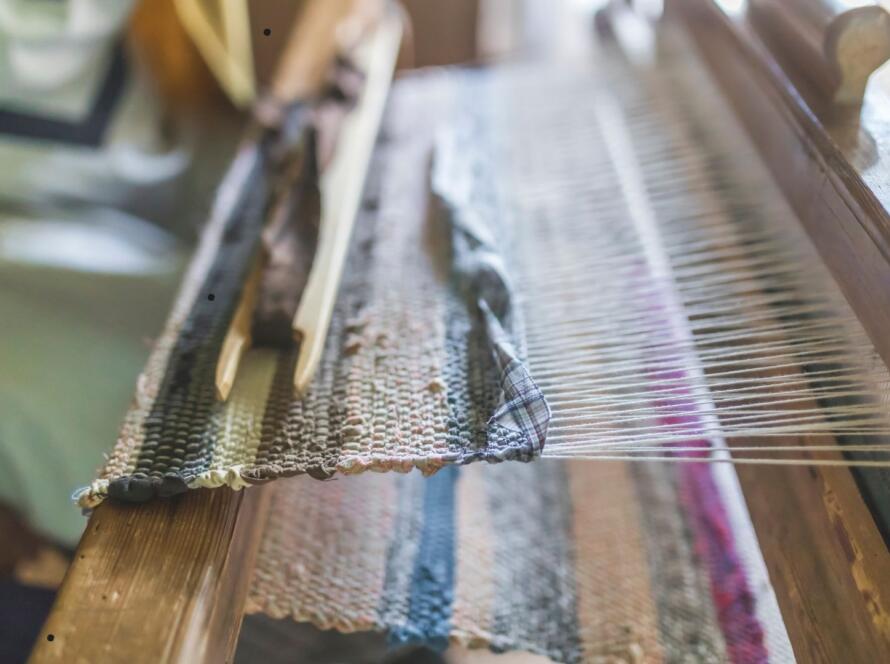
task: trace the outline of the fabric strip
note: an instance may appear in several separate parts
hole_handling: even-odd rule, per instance
[[[677,485],[679,481],[674,468],[653,464],[629,464],[628,468],[640,508],[642,541],[648,570],[648,577],[657,611],[657,619],[666,661],[673,661],[684,653],[704,661],[727,661],[726,646],[710,593],[710,578],[702,560],[697,556],[678,495]]]
[[[544,650],[561,661],[579,661],[581,652],[580,635],[581,629],[578,599],[579,579],[575,572],[573,522],[575,506],[569,487],[570,474],[567,465],[557,461],[543,460],[531,466],[511,464],[506,467],[492,468],[486,483],[489,509],[496,524],[492,573],[495,594],[493,632],[490,647],[495,650],[519,649],[533,651]]]
[[[768,662],[763,630],[756,615],[754,597],[749,587],[745,573],[736,553],[733,539],[726,513],[708,465],[702,464],[683,464],[681,499],[692,524],[697,552],[708,564],[711,580],[711,590],[726,643],[730,662],[739,663]]]
[[[521,433],[527,438],[533,455],[542,452],[551,413],[543,396],[513,344],[514,295],[504,258],[505,248],[504,211],[498,202],[497,189],[491,169],[494,162],[485,138],[492,128],[482,120],[470,121],[464,120],[458,126],[442,132],[436,141],[432,179],[433,190],[441,202],[451,227],[454,274],[459,287],[467,299],[474,304],[483,322],[491,352],[500,374],[499,380],[503,394],[501,403],[488,422],[491,428],[501,427]]]
[[[577,585],[578,618],[583,652],[582,661],[605,660],[659,662],[666,660],[659,631],[658,616],[646,560],[640,508],[626,464],[605,462],[596,464],[582,461],[570,464],[568,474],[573,510],[574,551]],[[693,616],[684,616],[685,621]]]
[[[495,638],[494,611],[497,586],[493,573],[497,543],[490,533],[494,532],[496,520],[489,506],[485,473],[492,469],[477,465],[470,465],[462,470],[462,479],[457,486],[457,522],[456,547],[458,552],[456,574],[456,583],[452,622],[452,634],[459,643],[469,647],[487,647]]]

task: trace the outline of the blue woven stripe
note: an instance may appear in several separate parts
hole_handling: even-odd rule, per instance
[[[414,565],[407,623],[389,633],[390,645],[396,647],[411,644],[421,644],[443,652],[448,646],[454,595],[455,543],[455,485],[459,470],[457,466],[448,466],[425,481],[424,502],[423,506],[424,520],[421,536],[421,542]]]

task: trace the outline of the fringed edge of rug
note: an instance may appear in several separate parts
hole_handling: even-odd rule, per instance
[[[540,450],[528,436],[493,421],[486,432],[490,437],[522,437],[526,443],[520,446],[492,446],[462,454],[405,457],[383,465],[376,459],[351,457],[341,460],[332,468],[309,467],[292,470],[275,465],[258,467],[245,464],[204,471],[188,478],[172,475],[161,478],[124,476],[112,478],[99,478],[72,493],[72,499],[82,510],[91,510],[116,493],[113,486],[123,487],[132,494],[134,483],[144,485],[140,492],[153,497],[169,497],[193,489],[227,487],[236,491],[276,479],[304,475],[320,480],[330,479],[336,474],[355,475],[370,471],[406,473],[416,470],[429,477],[449,465],[464,465],[479,461],[494,463],[509,461],[528,462],[539,456]]]

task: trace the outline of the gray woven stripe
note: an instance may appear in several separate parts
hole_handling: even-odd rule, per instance
[[[696,555],[677,495],[677,476],[674,468],[658,464],[628,464],[641,503],[646,508],[640,511],[644,525],[643,531],[654,597],[658,611],[659,625],[669,662],[686,661],[692,656],[698,661],[726,661],[725,644],[710,595],[711,591],[708,572]]]
[[[576,600],[575,563],[573,559],[572,502],[565,462],[545,460],[539,463],[489,469],[486,475],[486,489],[492,522],[500,525],[494,538],[495,558],[492,573],[496,594],[491,645],[494,649],[518,649],[544,653],[559,662],[580,662],[582,657]]]
[[[259,247],[259,233],[263,223],[268,182],[262,160],[258,159],[253,165],[242,200],[227,221],[220,247],[173,348],[158,396],[144,422],[145,435],[132,475],[116,478],[109,484],[109,496],[130,501],[142,501],[157,495],[172,495],[186,490],[188,482],[209,468],[213,458],[214,438],[214,417],[220,415],[222,404],[215,399],[215,367],[223,341],[253,259]]]

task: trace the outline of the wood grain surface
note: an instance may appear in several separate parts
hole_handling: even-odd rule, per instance
[[[749,0],[752,22],[769,42],[771,50],[782,58],[785,65],[795,69],[797,74],[809,81],[828,103],[857,105],[861,103],[868,79],[872,72],[890,57],[890,14],[872,0],[851,3],[846,0]]]
[[[93,513],[56,601],[29,660],[33,664],[56,662],[79,664],[118,662],[153,664],[170,662],[189,664],[229,662],[237,639],[267,504],[265,487],[254,487],[237,493],[226,489],[190,491],[173,498],[137,505],[104,502]]]
[[[760,467],[743,466],[736,469],[797,660],[806,663],[878,662],[890,652],[890,595],[890,560],[884,543],[849,471],[841,467]],[[774,444],[808,444],[806,439],[788,438]]]

